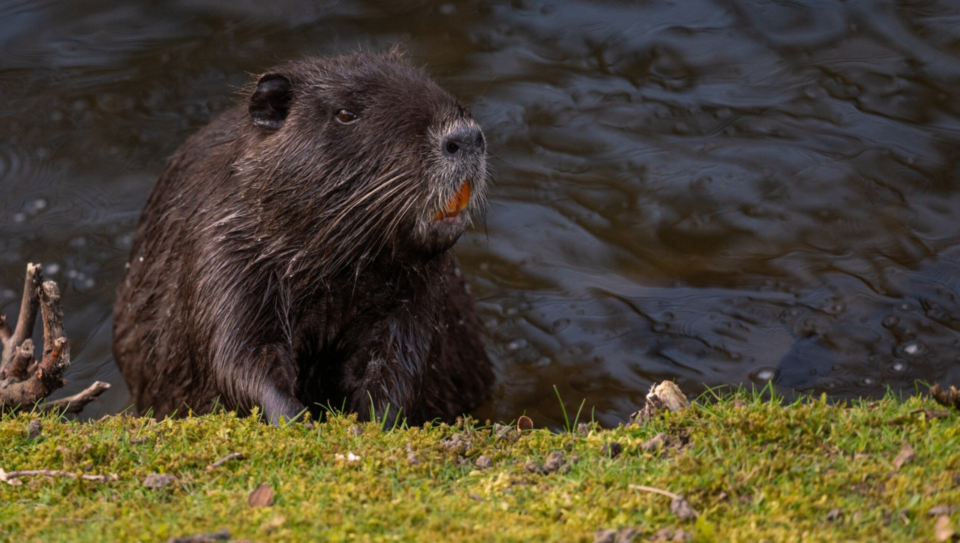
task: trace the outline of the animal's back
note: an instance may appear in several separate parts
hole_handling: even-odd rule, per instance
[[[206,374],[202,359],[210,355],[205,345],[204,323],[197,321],[192,302],[196,297],[196,265],[200,262],[199,253],[209,249],[209,240],[203,235],[204,224],[210,221],[210,208],[221,205],[229,189],[222,171],[235,155],[234,126],[241,111],[231,110],[190,138],[170,160],[162,172],[145,205],[135,237],[125,277],[119,286],[113,321],[114,335],[113,350],[116,361],[126,379],[136,406],[141,413],[151,412],[160,417],[190,408],[199,412],[209,411],[217,395]]]

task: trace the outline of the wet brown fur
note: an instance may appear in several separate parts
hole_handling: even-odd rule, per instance
[[[455,257],[448,251],[463,227],[438,228],[430,219],[466,177],[474,190],[464,220],[482,209],[486,175],[482,135],[465,110],[422,71],[409,65],[394,52],[306,60],[282,65],[262,76],[248,103],[237,105],[188,140],[171,159],[146,203],[114,312],[114,353],[139,411],[157,416],[209,412],[217,405],[246,414],[256,405],[273,421],[324,405],[369,415],[394,416],[398,407],[412,424],[434,418],[449,420],[478,406],[493,378],[471,301]],[[478,150],[449,159],[439,150],[445,137],[457,130],[478,134]],[[358,114],[358,122],[344,126],[334,118],[342,108]]]

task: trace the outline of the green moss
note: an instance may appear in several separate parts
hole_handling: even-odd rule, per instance
[[[6,471],[44,469],[119,476],[119,481],[104,483],[67,478],[33,477],[18,487],[0,483],[0,541],[162,541],[170,537],[229,529],[234,538],[262,541],[369,540],[505,540],[592,541],[598,529],[635,528],[646,539],[662,528],[681,529],[702,541],[932,540],[934,522],[926,512],[935,505],[960,505],[960,488],[953,478],[960,468],[960,415],[952,411],[945,418],[929,418],[923,410],[941,409],[926,398],[886,399],[840,407],[820,399],[785,406],[740,393],[648,421],[643,425],[576,433],[527,432],[518,440],[498,440],[491,430],[471,423],[385,430],[375,423],[363,424],[359,436],[352,417],[335,416],[311,429],[297,423],[280,429],[225,413],[160,422],[121,415],[86,424],[42,417],[43,433],[37,440],[27,440],[27,426],[37,415],[21,414],[0,419],[0,467]],[[670,498],[629,488],[631,484],[655,487],[685,496],[700,513],[698,520],[682,520],[670,511]],[[543,475],[524,469],[527,460],[543,463],[553,450],[578,459],[567,469]],[[247,495],[264,481],[277,493],[271,507],[248,508]],[[178,478],[171,486],[152,491],[141,484],[150,473],[170,473]],[[916,459],[897,470],[892,461],[907,442],[915,449]],[[662,431],[669,437],[663,450],[644,452],[642,444]],[[604,443],[620,442],[624,452],[614,460],[600,453]],[[235,451],[245,457],[208,472],[206,466]],[[443,442],[458,433],[470,444],[446,449]],[[494,467],[477,471],[474,461],[482,454],[492,458]],[[350,452],[361,458],[353,462],[336,457]],[[408,461],[408,442],[419,462]]]

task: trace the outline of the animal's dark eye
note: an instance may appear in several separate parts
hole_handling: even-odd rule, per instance
[[[358,118],[356,114],[346,109],[342,109],[337,112],[336,117],[337,121],[343,124],[350,124],[356,122]]]

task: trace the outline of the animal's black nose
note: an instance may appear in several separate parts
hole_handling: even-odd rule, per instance
[[[442,148],[444,155],[453,158],[466,154],[483,152],[485,147],[485,141],[481,130],[475,126],[463,126],[455,129],[451,132],[443,139]]]

